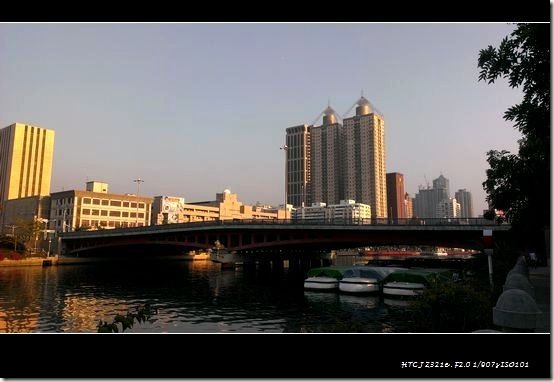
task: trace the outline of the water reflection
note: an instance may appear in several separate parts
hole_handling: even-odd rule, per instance
[[[412,305],[413,301],[412,300],[394,299],[385,298],[384,301],[385,304],[392,307],[408,308]]]
[[[388,322],[387,307],[379,301],[378,296],[352,296],[335,293],[303,292],[303,274],[297,271],[242,268],[221,271],[218,265],[209,261],[142,263],[111,263],[49,267],[0,268],[0,332],[96,332],[99,320],[111,322],[115,316],[148,304],[158,309],[153,322],[138,324],[126,332],[303,332],[372,332],[395,331],[395,324]]]
[[[340,302],[343,309],[357,310],[362,309],[373,309],[379,307],[380,298],[377,294],[371,295],[356,295],[340,294],[339,297]]]

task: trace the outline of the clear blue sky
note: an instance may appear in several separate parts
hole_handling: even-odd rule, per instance
[[[490,149],[517,150],[518,132],[501,118],[506,108],[520,101],[522,92],[509,88],[505,80],[492,85],[477,81],[479,49],[498,44],[515,26],[501,23],[497,24],[0,24],[0,127],[18,121],[56,130],[52,191],[83,189],[86,178],[108,182],[113,193],[136,193],[135,177],[144,179],[140,194],[184,196],[187,201],[212,200],[217,192],[229,187],[244,202],[280,203],[283,199],[283,145],[285,127],[312,122],[330,101],[339,114],[345,113],[360,95],[360,90],[386,117],[386,171],[404,173],[408,192],[414,194],[427,177],[430,182],[441,173],[450,179],[451,193],[465,187],[473,193],[476,214],[486,207],[482,184],[487,166],[484,154]]]

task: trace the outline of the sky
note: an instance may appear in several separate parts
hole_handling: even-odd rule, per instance
[[[189,202],[210,200],[227,187],[245,203],[281,204],[284,197],[284,152],[278,148],[284,144],[285,128],[304,123],[311,124],[329,102],[342,117],[363,93],[385,116],[386,171],[404,173],[407,193],[414,195],[419,188],[442,174],[450,180],[450,193],[464,187],[473,193],[474,213],[479,215],[486,206],[482,183],[486,177],[486,152],[491,149],[516,151],[520,134],[502,117],[506,109],[522,100],[521,89],[511,89],[503,78],[492,85],[478,80],[478,53],[489,45],[497,46],[515,27],[507,23],[405,24],[390,23],[242,24],[0,24],[0,128],[19,121],[56,131],[51,192],[84,188],[87,180],[107,181],[111,193],[137,193],[135,179],[142,178],[139,194],[182,196]]]

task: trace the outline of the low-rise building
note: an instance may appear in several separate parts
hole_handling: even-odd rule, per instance
[[[306,207],[301,207],[296,209],[293,214],[293,219],[306,220],[316,222],[343,223],[350,224],[360,222],[371,219],[371,206],[366,204],[356,203],[355,200],[342,200],[337,204],[327,205],[324,203],[313,203],[312,206]]]
[[[87,189],[96,191],[71,190],[52,193],[49,218],[50,229],[60,232],[73,231],[77,229],[106,229],[126,227],[133,227],[150,225],[152,198],[148,197],[141,197],[131,194],[113,194],[107,193],[107,184],[99,182],[87,182]]]
[[[230,190],[226,189],[221,193],[217,193],[215,200],[190,203],[185,203],[184,198],[167,196],[158,196],[154,198],[152,213],[152,220],[153,224],[163,224],[226,220],[233,220],[256,219],[270,220],[290,218],[290,207],[286,214],[284,209],[259,204],[253,205],[248,205],[238,201],[238,194],[233,194]]]

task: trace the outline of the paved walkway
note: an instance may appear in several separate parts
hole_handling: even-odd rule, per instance
[[[551,327],[550,321],[551,313],[550,311],[551,307],[551,296],[550,289],[551,283],[550,270],[550,266],[543,267],[539,267],[535,268],[529,267],[529,279],[535,290],[535,300],[539,308],[544,313],[538,318],[537,327],[534,332],[541,333],[551,333]]]

